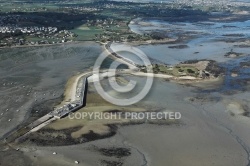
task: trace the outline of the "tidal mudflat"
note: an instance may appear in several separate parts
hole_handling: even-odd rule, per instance
[[[249,107],[247,99],[243,100],[244,96],[249,96],[249,92],[239,93],[231,96],[215,93],[204,94],[198,93],[196,88],[169,82],[162,79],[156,79],[153,88],[145,99],[139,103],[128,108],[115,107],[107,103],[95,94],[94,89],[91,88],[89,92],[88,106],[80,111],[125,110],[143,111],[142,109],[148,110],[169,111],[176,111],[181,112],[182,116],[181,120],[177,123],[161,124],[141,123],[129,124],[124,125],[121,121],[113,121],[114,127],[106,125],[112,122],[103,120],[99,121],[79,122],[66,119],[51,124],[48,128],[54,128],[47,137],[54,137],[54,140],[62,140],[66,137],[62,134],[68,134],[74,137],[78,137],[77,135],[87,129],[91,129],[95,133],[103,134],[112,131],[112,135],[106,135],[104,138],[73,145],[70,139],[63,140],[65,144],[70,143],[68,146],[38,146],[26,142],[24,146],[18,146],[24,152],[24,156],[28,156],[34,164],[42,163],[47,164],[51,163],[59,165],[70,165],[77,161],[82,165],[104,165],[104,163],[109,163],[125,165],[162,165],[167,163],[171,165],[247,165],[248,161],[249,153],[248,147],[249,143],[249,131],[248,133],[249,118],[243,115],[245,108]],[[92,134],[90,137],[84,137],[91,139],[95,138],[99,135]],[[46,134],[45,130],[40,133],[43,138]],[[143,81],[137,78],[138,83],[142,83]],[[48,139],[47,142],[54,142]],[[81,128],[71,128],[78,126]],[[56,155],[52,155],[55,151]],[[66,130],[67,128],[73,130]],[[107,128],[111,127],[111,130]]]
[[[153,21],[135,25],[144,31],[142,27],[149,26],[146,33],[157,30],[165,33],[168,32],[170,38],[187,37],[172,44],[150,45],[137,45],[136,47],[144,51],[154,63],[162,63],[168,65],[173,65],[190,60],[211,60],[219,64],[224,70],[224,74],[219,83],[204,82],[178,84],[163,78],[155,79],[153,86],[148,95],[141,101],[128,107],[118,107],[107,102],[98,95],[91,82],[89,86],[87,101],[87,106],[78,112],[120,112],[125,111],[144,112],[148,111],[163,112],[169,111],[180,112],[182,116],[179,121],[170,123],[134,122],[124,120],[116,121],[96,120],[88,119],[77,121],[66,118],[53,122],[41,130],[31,134],[22,144],[16,144],[12,147],[5,147],[0,156],[4,164],[13,158],[18,158],[24,166],[26,161],[35,165],[76,165],[75,160],[80,165],[95,165],[122,166],[141,165],[145,166],[154,165],[206,165],[249,166],[250,159],[249,98],[249,84],[250,78],[248,48],[249,26],[247,21],[238,27],[238,23],[231,23],[219,24],[214,22],[186,23],[181,22],[175,23]],[[14,128],[23,121],[29,112],[39,115],[39,111],[45,112],[61,101],[65,85],[70,76],[90,69],[101,50],[100,46],[91,42],[38,48],[19,48],[3,53],[1,64],[1,89],[4,99],[0,102],[3,106],[1,122],[10,130]],[[133,76],[129,75],[118,75],[121,82],[132,79],[136,80],[139,85],[145,83],[145,78]],[[115,43],[110,47],[114,49],[128,43]],[[126,98],[128,96],[120,96],[113,91],[108,89],[111,94]],[[102,83],[107,84],[108,81],[104,79]],[[124,54],[128,59],[130,54]],[[12,155],[6,157],[10,151]],[[2,135],[6,134],[3,129]],[[20,54],[25,57],[16,56]]]
[[[186,85],[178,85],[162,80],[156,80],[151,92],[148,96],[142,103],[149,106],[153,106],[164,109],[180,111],[183,116],[181,125],[159,126],[154,126],[147,124],[142,125],[121,127],[117,135],[114,136],[112,141],[117,142],[123,141],[123,145],[137,150],[138,154],[141,154],[141,160],[139,165],[160,165],[168,163],[170,165],[249,165],[249,130],[247,126],[249,126],[249,83],[250,79],[249,60],[249,53],[248,28],[249,21],[238,23],[233,22],[229,23],[193,23],[189,25],[186,23],[176,23],[172,25],[176,29],[171,29],[171,23],[166,23],[158,21],[149,22],[145,21],[142,23],[138,23],[136,33],[147,33],[154,31],[170,34],[171,35],[185,33],[190,29],[192,37],[174,44],[146,45],[138,45],[137,47],[145,52],[151,59],[153,63],[163,63],[169,65],[177,64],[189,60],[212,60],[217,62],[226,71],[222,81],[219,84],[207,83],[190,84],[191,88]],[[115,43],[110,47],[114,50],[130,43]],[[133,56],[125,53],[126,58],[130,57],[134,62]],[[185,45],[185,47],[177,47],[180,45]],[[192,25],[194,28],[187,28]],[[132,29],[136,26],[130,26]],[[199,87],[198,89],[191,86]]]
[[[30,116],[30,112],[33,112],[37,118],[43,114],[52,110],[54,106],[62,101],[65,87],[68,79],[74,75],[87,70],[92,66],[96,58],[102,51],[100,45],[91,42],[60,45],[56,46],[34,47],[8,48],[0,50],[0,94],[0,102],[1,106],[0,117],[0,122],[1,126],[0,133],[0,137],[1,137],[15,128]]]

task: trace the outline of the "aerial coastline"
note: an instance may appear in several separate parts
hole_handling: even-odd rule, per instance
[[[28,3],[13,2],[15,12],[9,10],[7,2],[2,4],[6,7],[0,19],[0,26],[5,25],[16,33],[0,33],[1,44],[0,53],[0,102],[1,106],[0,117],[0,136],[1,140],[0,165],[39,165],[76,165],[91,166],[96,165],[105,166],[140,165],[146,166],[171,165],[205,165],[249,166],[250,162],[249,108],[250,72],[249,44],[250,30],[249,14],[250,4],[241,2],[215,2],[211,3],[187,1],[150,3],[146,2],[121,2],[117,1],[69,2],[52,2],[43,8],[39,7],[44,3],[36,2],[36,8]],[[97,58],[104,53],[109,58],[100,69],[100,83],[108,93],[113,95],[117,98],[126,98],[137,93],[141,87],[123,96],[109,88],[110,81],[116,81],[119,85],[126,86],[130,80],[135,80],[139,86],[145,84],[147,76],[154,76],[154,83],[148,94],[139,102],[129,106],[120,106],[107,102],[97,91],[94,84],[96,76],[93,72],[93,67]],[[181,119],[176,120],[166,119],[159,120],[137,119],[128,119],[123,115],[127,113],[146,113],[177,112],[181,114]],[[148,66],[143,65],[130,53],[118,50],[123,47],[133,47],[140,50],[146,54],[152,64]],[[121,114],[121,119],[74,119],[67,115],[82,115],[86,113],[105,113],[111,116]],[[58,27],[57,31],[48,31],[37,28],[28,32],[30,28],[38,26],[45,27]],[[122,64],[119,69],[107,69],[114,62]],[[6,24],[6,20],[12,21],[17,20],[17,27],[12,24]],[[46,21],[45,16],[52,13],[51,17]],[[28,19],[30,23],[22,29]],[[35,22],[36,17],[40,18],[40,22]],[[65,116],[62,109],[67,110]]]

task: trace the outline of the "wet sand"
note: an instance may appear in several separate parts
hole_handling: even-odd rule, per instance
[[[124,109],[143,111],[147,110],[180,112],[182,117],[179,123],[157,124],[144,123],[140,124],[124,124],[120,121],[116,122],[98,121],[71,121],[66,118],[51,124],[45,130],[40,132],[41,136],[49,134],[49,144],[45,146],[35,144],[37,137],[31,137],[29,141],[19,144],[14,144],[12,150],[3,148],[0,154],[1,163],[6,163],[11,159],[3,157],[10,153],[12,158],[19,158],[20,164],[25,165],[25,161],[34,165],[76,165],[75,161],[80,163],[77,165],[90,166],[121,165],[125,166],[138,165],[147,166],[174,165],[220,166],[224,165],[231,166],[249,166],[250,160],[250,137],[249,120],[250,96],[249,89],[243,90],[235,89],[229,93],[217,90],[218,87],[228,86],[223,80],[215,83],[208,82],[204,83],[190,83],[190,86],[173,83],[157,77],[149,94],[140,102]],[[32,107],[36,99],[40,102],[45,100],[58,98],[63,95],[66,82],[72,75],[76,75],[90,68],[101,50],[99,46],[92,43],[58,46],[38,48],[17,48],[1,55],[0,65],[2,69],[0,73],[2,86],[0,103],[3,107],[0,111],[4,113],[0,121],[2,125],[0,132],[1,136],[18,125],[29,115],[28,108]],[[148,46],[148,53],[154,56],[156,48],[161,54],[158,59],[172,64],[182,61],[193,59],[194,56],[213,59],[221,62],[228,61],[224,56],[224,52],[228,52],[232,47],[232,42],[229,46],[226,42],[213,42],[204,47],[204,53],[194,55],[193,52],[203,48],[200,44],[194,43],[196,49],[191,49],[188,56],[181,55],[175,56],[177,49],[172,49],[172,53],[165,55],[166,49],[171,50],[166,45],[154,46]],[[87,99],[87,107],[79,111],[108,111],[121,109],[106,102],[98,95],[94,89],[90,87]],[[146,82],[142,77],[126,75],[125,78],[133,78],[140,84]],[[72,86],[77,76],[67,83]],[[106,127],[112,123],[112,131]],[[71,90],[65,93],[72,97]],[[57,140],[63,140],[59,147]],[[5,58],[10,54],[14,58]],[[83,135],[89,132],[87,139]],[[192,46],[178,51],[185,51]],[[208,50],[216,54],[209,54]],[[250,86],[247,81],[245,87]],[[208,49],[215,45],[214,49]],[[97,137],[103,134],[105,137]],[[20,147],[19,151],[14,150]],[[10,118],[15,120],[8,121]],[[42,108],[38,107],[38,111]]]
[[[96,133],[101,134],[108,134],[110,131],[105,124],[109,124],[116,123],[116,128],[114,134],[83,143],[75,142],[76,145],[69,144],[65,146],[53,144],[53,139],[51,146],[38,146],[33,143],[15,144],[13,148],[19,148],[18,158],[30,160],[33,165],[75,165],[75,161],[79,161],[79,165],[89,166],[96,165],[146,165],[213,165],[217,166],[226,165],[231,166],[247,165],[249,162],[249,149],[250,141],[249,122],[249,118],[243,114],[249,107],[248,92],[238,92],[233,95],[228,95],[216,92],[205,93],[201,90],[208,87],[203,83],[199,83],[200,89],[194,87],[168,82],[161,78],[155,79],[153,87],[150,92],[143,101],[134,105],[127,109],[141,108],[142,109],[164,111],[175,111],[181,112],[182,116],[180,123],[176,123],[164,125],[143,123],[144,124],[129,124],[123,125],[121,121],[115,122],[98,121],[88,122],[70,122],[67,118],[56,122],[49,125],[47,129],[54,129],[48,133],[56,137],[58,136],[65,137],[60,131],[71,128],[83,126],[70,132],[72,138],[76,139],[81,139],[83,134],[87,133],[91,130]],[[106,102],[97,94],[93,88],[89,88],[87,107],[79,112],[84,111],[116,110],[120,107],[116,107]],[[136,78],[139,84],[144,82],[143,78],[134,76],[127,76],[124,78]],[[128,152],[120,156],[112,155],[119,153],[120,148],[124,149]],[[72,85],[77,78],[76,75],[69,84]],[[11,150],[6,150],[3,154],[9,153]],[[210,87],[216,88],[217,84]],[[72,141],[67,139],[64,141]]]
[[[44,147],[36,146],[20,147],[24,154],[30,157],[34,164],[46,164],[53,163],[57,165],[74,165],[74,161],[79,161],[81,165],[103,165],[104,160],[107,162],[121,162],[124,166],[135,165],[206,165],[208,166],[213,165],[217,166],[226,165],[230,166],[247,165],[249,154],[248,150],[250,132],[248,128],[249,120],[240,115],[233,116],[227,111],[228,101],[234,100],[248,94],[240,94],[233,96],[227,96],[215,94],[204,94],[204,96],[195,92],[195,88],[175,84],[167,82],[161,79],[157,79],[151,92],[143,101],[136,105],[137,107],[154,108],[171,111],[178,111],[182,113],[181,124],[163,125],[146,124],[134,125],[119,125],[115,135],[107,138],[76,145],[53,147]],[[121,157],[112,156],[112,155],[107,156],[100,152],[100,148],[105,148],[109,149],[116,148],[124,148],[129,149],[130,155]],[[53,151],[58,154],[52,155]],[[189,100],[193,98],[196,100]]]
[[[88,69],[94,63],[95,59],[101,52],[101,47],[97,44],[90,42],[84,42],[86,43],[63,44],[65,45],[38,47],[29,47],[5,49],[0,49],[0,79],[0,102],[1,106],[0,113],[0,138],[22,123],[28,117],[31,110],[34,105],[49,100],[60,98],[64,93],[65,86],[68,79],[79,72],[82,72]]]

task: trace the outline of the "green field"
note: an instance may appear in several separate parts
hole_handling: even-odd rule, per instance
[[[186,76],[184,75],[191,76],[197,77],[199,74],[199,70],[197,68],[190,66],[177,66],[179,65],[172,67],[171,67],[164,65],[159,65],[155,64],[157,65],[153,65],[153,69],[154,73],[158,73],[172,75],[177,77],[182,76]]]
[[[71,31],[77,35],[76,39],[74,40],[85,41],[93,40],[95,39],[95,35],[98,35],[103,33],[103,30],[96,27],[88,27],[84,25],[83,25],[81,26],[80,26],[72,30]]]

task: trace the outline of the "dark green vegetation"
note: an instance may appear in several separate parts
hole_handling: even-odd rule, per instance
[[[167,74],[175,76],[184,76],[188,75],[189,76],[193,76],[197,77],[199,74],[199,70],[194,67],[190,66],[177,66],[179,65],[172,67],[171,65],[170,67],[163,65],[159,65],[157,64],[153,66],[154,73],[158,73]]]
[[[158,64],[154,64],[156,65],[153,65],[153,72],[156,74],[164,74],[171,75],[176,77],[183,76],[192,76],[196,77],[199,76],[199,70],[193,66],[178,65],[174,66],[170,66]]]
[[[124,164],[121,162],[111,161],[103,160],[100,162],[105,166],[121,166]]]
[[[128,25],[133,18],[142,17],[153,17],[179,19],[189,16],[190,18],[195,19],[195,16],[199,16],[199,19],[204,19],[207,15],[207,13],[200,10],[195,10],[188,7],[184,7],[181,9],[174,8],[169,4],[140,3],[122,2],[113,2],[101,0],[91,1],[83,1],[79,0],[67,1],[57,1],[59,0],[47,1],[40,0],[34,1],[2,1],[0,8],[0,26],[7,26],[10,30],[9,32],[0,33],[1,46],[26,45],[51,44],[61,43],[75,40],[79,41],[94,40],[103,42],[110,41],[134,41],[156,39],[163,39],[167,36],[160,36],[155,34],[137,35],[130,31]],[[51,32],[37,31],[28,33],[24,33],[20,29],[26,27],[33,29],[35,27],[54,27],[58,30]]]
[[[99,150],[103,155],[111,157],[113,156],[117,158],[120,158],[131,155],[130,149],[124,148],[100,148]]]
[[[60,130],[46,129],[42,129],[35,133],[32,133],[27,137],[22,140],[20,140],[27,144],[32,144],[42,146],[54,146],[71,145],[83,143],[92,141],[96,140],[110,137],[116,134],[117,127],[114,125],[107,125],[109,128],[110,132],[106,134],[102,135],[95,133],[92,130],[87,134],[82,135],[81,137],[76,139],[74,138],[72,138],[71,133],[76,131],[80,129],[82,127],[77,127],[66,129]]]
[[[41,44],[54,44],[75,41],[93,41],[93,40],[102,42],[111,41],[144,41],[154,39],[161,40],[169,37],[167,35],[159,32],[152,32],[148,34],[141,35],[135,34],[129,30],[128,23],[134,18],[154,18],[177,22],[180,21],[188,21],[192,22],[203,21],[208,21],[214,18],[218,19],[225,16],[218,16],[210,15],[208,11],[221,11],[226,12],[228,16],[233,15],[233,11],[240,11],[240,7],[220,7],[214,6],[208,10],[206,7],[195,5],[191,7],[187,4],[169,3],[145,3],[119,2],[103,0],[54,0],[48,1],[42,0],[30,1],[32,0],[8,1],[2,0],[0,7],[0,27],[8,27],[8,32],[0,29],[0,46],[38,45]],[[56,29],[55,31],[33,30],[34,28],[47,28],[51,27]],[[24,33],[20,30],[26,27],[32,31],[28,33]],[[241,16],[240,20],[248,16]],[[240,18],[233,17],[232,18],[238,19]]]

